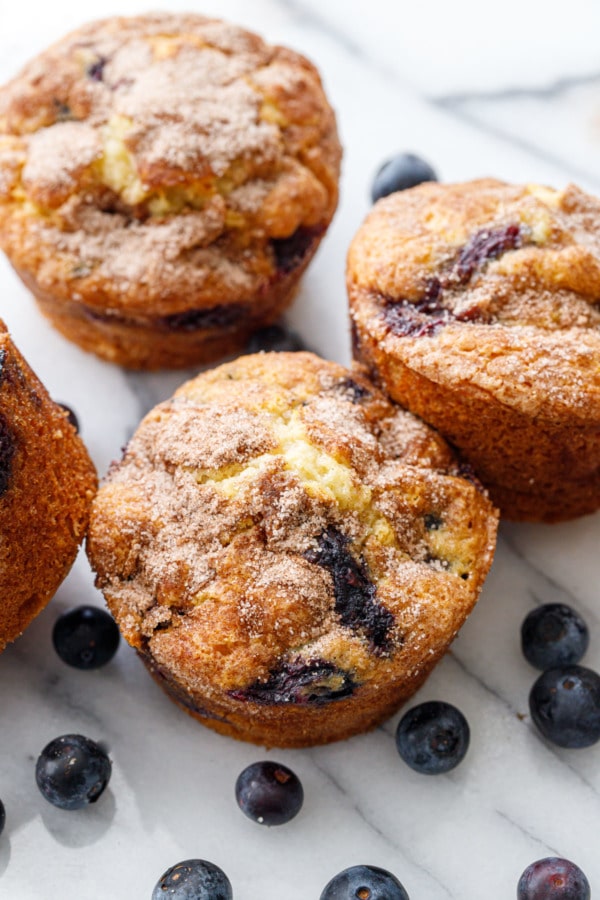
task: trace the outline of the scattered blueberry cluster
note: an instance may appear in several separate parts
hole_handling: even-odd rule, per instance
[[[565,748],[581,748],[590,746],[600,740],[600,676],[594,671],[578,664],[588,646],[589,636],[587,625],[575,611],[566,605],[554,603],[541,606],[530,613],[523,622],[521,633],[522,650],[527,660],[542,672],[532,687],[529,697],[529,705],[532,719],[543,736],[552,743]]]

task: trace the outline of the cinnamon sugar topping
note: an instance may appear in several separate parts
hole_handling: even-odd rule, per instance
[[[266,316],[288,296],[269,295],[279,275],[271,239],[288,238],[301,228],[313,228],[312,254],[336,207],[340,153],[334,117],[314,66],[294,51],[268,45],[257,36],[238,27],[196,15],[153,14],[131,18],[115,18],[84,26],[43,53],[0,91],[0,147],[4,173],[0,203],[0,242],[18,271],[26,272],[42,294],[106,311],[150,317],[231,304],[264,305]]]
[[[123,459],[109,474],[95,502],[88,549],[101,586],[128,640],[189,688],[215,700],[221,690],[242,700],[248,686],[264,704],[269,685],[281,683],[275,672],[297,673],[327,672],[327,697],[338,698],[332,673],[345,672],[343,682],[357,686],[375,676],[380,664],[397,671],[396,655],[410,654],[422,639],[417,619],[438,617],[437,631],[454,631],[475,600],[493,548],[495,521],[490,505],[477,487],[459,477],[457,465],[436,436],[407,413],[392,406],[357,370],[350,381],[346,370],[305,353],[248,356],[198,376],[148,415],[129,444]],[[434,514],[439,528],[427,526]]]

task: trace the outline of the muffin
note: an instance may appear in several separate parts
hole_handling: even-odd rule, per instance
[[[390,403],[362,374],[302,352],[255,354],[199,375],[145,417],[118,463],[111,468],[93,504],[87,549],[99,585],[123,634],[173,701],[206,725],[226,735],[268,746],[294,747],[335,741],[372,727],[391,714],[417,689],[447,648],[476,601],[494,552],[497,518],[491,502],[438,435],[407,412]]]
[[[4,323],[0,321],[0,650],[17,637],[53,596],[72,565],[87,526],[90,503],[97,485],[95,469],[81,440],[68,420],[67,412],[52,401],[11,340]]]
[[[352,241],[348,256],[347,277],[355,357],[363,362],[387,393],[440,431],[468,460],[507,519],[553,522],[589,513],[600,505],[600,201],[572,185],[561,191],[536,185],[512,186],[490,178],[463,184],[426,184],[378,201]]]
[[[340,150],[334,114],[326,98],[316,68],[298,52],[266,44],[259,36],[227,23],[198,15],[165,13],[106,20],[85,25],[34,59],[0,91],[0,245],[50,321],[68,338],[103,358],[138,370],[189,366],[239,351],[253,331],[276,320],[291,300],[300,278],[330,223],[337,203]]]

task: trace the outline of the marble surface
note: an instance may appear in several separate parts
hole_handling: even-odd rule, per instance
[[[541,740],[529,719],[527,697],[536,674],[520,656],[519,631],[522,618],[538,603],[559,600],[574,604],[591,626],[591,645],[584,662],[600,670],[598,515],[558,526],[502,525],[496,558],[478,606],[451,650],[416,699],[445,699],[461,707],[471,724],[472,744],[463,765],[448,775],[430,779],[412,772],[397,757],[393,737],[397,716],[375,732],[336,745],[303,751],[267,751],[214,735],[176,709],[153,684],[131,650],[123,645],[107,668],[88,674],[69,669],[53,653],[50,630],[60,612],[79,603],[103,603],[83,554],[45,612],[0,658],[0,795],[7,809],[7,827],[0,839],[0,895],[21,900],[148,900],[162,870],[182,859],[199,856],[221,865],[232,881],[235,900],[317,900],[328,879],[345,866],[366,862],[392,870],[405,885],[412,900],[498,900],[515,896],[518,877],[528,863],[547,854],[568,856],[585,869],[594,893],[599,891],[600,747],[566,752]],[[347,244],[367,210],[370,180],[381,161],[398,150],[414,150],[429,159],[446,181],[490,174],[517,181],[536,180],[560,187],[571,180],[600,192],[600,73],[597,68],[598,4],[576,0],[569,4],[504,2],[493,25],[472,0],[391,6],[382,0],[319,0],[206,0],[200,10],[239,22],[307,53],[318,63],[337,113],[345,151],[341,202],[335,222],[306,278],[288,320],[318,352],[345,363],[349,357],[343,273]],[[149,407],[169,395],[188,373],[135,375],[99,361],[67,343],[44,322],[3,258],[0,262],[0,310],[21,349],[56,399],[69,403],[79,414],[83,435],[101,475]],[[114,765],[110,787],[98,805],[74,814],[47,805],[34,785],[34,760],[50,738],[76,731],[108,744]],[[0,1],[0,80],[10,77],[29,56],[86,18],[146,10],[139,0],[107,3],[60,0],[42,7],[34,0]],[[290,764],[304,782],[306,804],[297,819],[282,828],[263,829],[241,816],[232,797],[235,778],[246,764],[267,757]]]

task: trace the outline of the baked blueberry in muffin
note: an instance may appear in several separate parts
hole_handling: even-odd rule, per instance
[[[298,52],[266,44],[260,37],[234,25],[197,15],[157,13],[129,18],[114,18],[85,25],[35,58],[0,93],[0,245],[46,315],[65,336],[102,357],[132,368],[180,367],[208,361],[241,350],[252,332],[275,321],[291,300],[300,277],[326,231],[337,204],[340,149],[334,116],[314,66]]]
[[[504,515],[516,519],[553,521],[590,513],[600,505],[600,201],[571,185],[561,192],[536,185],[514,186],[490,179],[461,184],[426,184],[378,201],[355,236],[348,255],[347,278],[356,359],[362,360],[388,394],[438,429],[470,462]]]
[[[86,450],[63,409],[51,400],[45,389],[21,355],[0,320],[0,651],[20,634],[52,597],[71,567],[87,526],[90,503],[96,488],[96,472]]]
[[[369,382],[358,367],[354,372],[305,352],[248,355],[196,377],[146,416],[119,461],[108,473],[94,503],[87,548],[99,585],[124,635],[171,698],[206,725],[237,738],[272,746],[302,746],[336,740],[375,726],[410,696],[440,659],[474,605],[493,556],[497,514],[476,479],[463,477],[461,466],[438,434],[392,403]]]

